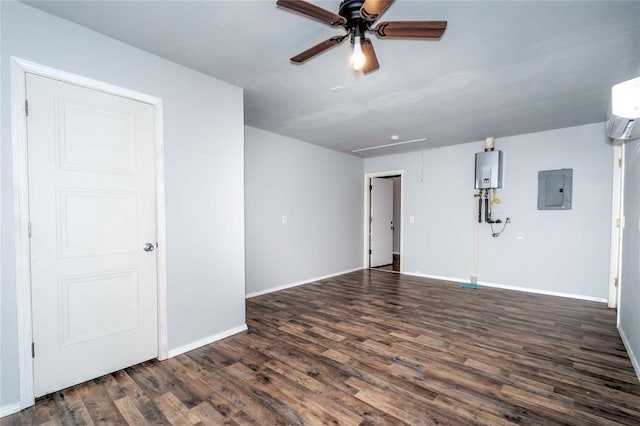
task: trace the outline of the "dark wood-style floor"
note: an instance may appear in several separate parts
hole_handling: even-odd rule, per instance
[[[376,267],[372,269],[387,271],[400,272],[400,255],[398,254],[393,254],[393,260],[392,264]]]
[[[640,386],[615,327],[615,313],[603,304],[494,289],[464,289],[455,284],[375,271],[365,270],[248,300],[247,309],[249,331],[162,362],[147,362],[39,399],[34,407],[2,419],[2,424],[67,424],[116,423],[145,424],[369,424],[575,424],[640,424]]]

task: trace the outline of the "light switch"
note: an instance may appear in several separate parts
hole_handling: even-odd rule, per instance
[[[409,218],[409,222],[412,223],[416,222],[415,221],[415,220],[414,216],[410,216]]]

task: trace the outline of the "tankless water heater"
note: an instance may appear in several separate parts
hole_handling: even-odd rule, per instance
[[[503,156],[501,151],[497,150],[486,150],[488,151],[480,152],[475,154],[475,189],[494,189],[502,187],[502,174]]]

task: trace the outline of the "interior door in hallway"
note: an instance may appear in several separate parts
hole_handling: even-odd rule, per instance
[[[370,204],[371,208],[370,217],[370,267],[375,267],[392,264],[393,262],[393,183],[390,179],[378,178],[371,178],[370,191]]]
[[[29,203],[31,230],[32,317],[34,348],[34,392],[37,397],[158,356],[156,241],[154,107],[149,104],[27,73],[29,188]]]

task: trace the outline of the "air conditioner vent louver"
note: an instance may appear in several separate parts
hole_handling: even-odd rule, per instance
[[[617,84],[612,87],[611,96],[611,102],[609,112],[609,117],[607,123],[607,135],[614,139],[627,140],[640,138],[640,77],[639,77]]]
[[[628,140],[640,138],[640,126],[637,119],[631,119],[613,116],[611,116],[607,124],[607,135],[613,139]]]

